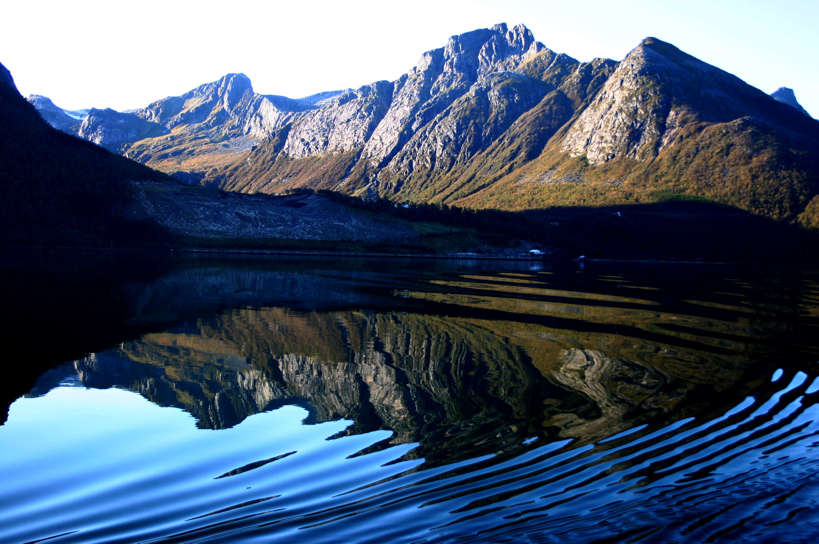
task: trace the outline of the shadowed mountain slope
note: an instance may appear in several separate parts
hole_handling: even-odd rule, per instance
[[[9,72],[0,64],[0,121],[4,128],[0,137],[0,217],[4,245],[160,246],[211,245],[233,247],[242,246],[303,248],[305,243],[323,243],[334,248],[338,242],[357,244],[416,244],[424,234],[445,235],[460,230],[398,219],[389,213],[364,211],[326,197],[310,193],[278,197],[263,195],[230,194],[211,188],[187,186],[134,161],[114,154],[94,144],[56,130],[45,123],[34,107],[19,95]],[[228,108],[235,105],[234,99],[248,99],[247,90],[239,86],[236,92],[228,81],[225,96]],[[170,124],[190,113],[156,109],[155,117]],[[84,128],[95,115],[124,118],[136,115],[92,110],[81,124]]]
[[[0,64],[0,119],[3,129],[0,133],[0,204],[2,208],[0,223],[4,243],[70,243],[106,245],[116,240],[154,239],[164,234],[158,226],[125,220],[127,207],[134,197],[128,180],[137,179],[159,181],[167,179],[165,175],[109,152],[93,144],[57,131],[45,123],[32,105],[26,102],[18,93],[10,73]]]

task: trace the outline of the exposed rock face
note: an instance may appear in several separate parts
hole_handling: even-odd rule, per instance
[[[734,76],[684,53],[672,45],[653,38],[647,38],[622,61],[592,102],[572,125],[560,147],[574,156],[584,155],[590,164],[599,164],[621,157],[642,161],[651,160],[665,149],[677,143],[689,127],[697,123],[727,122],[749,115],[773,126],[788,124],[794,118],[785,111],[785,119],[780,118],[782,111],[758,90],[746,84]]]
[[[179,126],[188,127],[199,125],[203,128],[221,128],[232,136],[251,135],[264,137],[272,130],[282,125],[283,119],[288,119],[293,113],[307,109],[307,105],[282,97],[268,97],[254,93],[249,78],[243,74],[229,74],[216,81],[202,85],[179,97],[170,97],[157,101],[133,113],[147,121],[161,125],[169,130]]]
[[[274,133],[271,139],[228,168],[205,179],[229,190],[274,193],[305,186],[401,200],[451,203],[471,207],[528,208],[549,205],[606,204],[653,200],[652,194],[683,193],[731,204],[765,215],[794,220],[819,189],[817,161],[819,126],[730,74],[705,63],[654,37],[645,39],[619,63],[601,58],[585,64],[540,45],[526,28],[501,25],[452,37],[445,47],[424,53],[416,67],[393,83],[391,94],[383,82],[378,96],[367,101],[362,91],[335,98]]]
[[[659,89],[654,77],[656,66],[664,65],[664,59],[653,50],[648,39],[630,53],[620,64],[593,101],[572,126],[563,142],[562,149],[574,155],[585,154],[590,164],[598,164],[622,155],[636,159],[649,158],[658,152],[665,133],[666,121],[670,117],[671,99]]]
[[[415,68],[392,83],[381,82],[338,96],[279,130],[244,161],[211,179],[230,190],[278,192],[304,185],[361,193],[387,195],[416,200],[440,192],[439,178],[465,168],[480,153],[487,149],[552,92],[547,108],[560,103],[559,120],[529,119],[512,131],[550,131],[545,138],[537,138],[540,147],[604,81],[597,75],[610,72],[613,61],[582,64],[567,56],[548,50],[522,24],[510,29],[504,24],[452,37],[444,47],[424,53]],[[337,175],[335,181],[327,179],[327,167],[304,164],[294,169],[294,161],[311,157],[338,163],[340,153],[354,154],[345,158],[344,168],[331,168]]]
[[[92,109],[82,121],[77,130],[77,135],[82,138],[88,140],[114,152],[119,152],[131,142],[167,133],[166,129],[160,125],[146,121],[132,113],[121,113],[109,108],[104,110]]]
[[[394,83],[395,95],[388,110],[365,147],[365,154],[373,163],[379,163],[395,154],[400,146],[468,91],[475,84],[490,74],[514,70],[546,48],[535,40],[530,31],[520,24],[509,31],[504,23],[488,29],[478,30],[451,38],[445,47],[424,53],[418,64],[414,69]]]
[[[801,105],[796,98],[793,89],[786,87],[781,87],[771,94],[771,97],[778,101],[793,107],[806,115],[811,116]]]
[[[348,91],[335,98],[331,104],[306,115],[290,129],[284,145],[284,153],[293,158],[299,158],[319,154],[350,151],[361,147],[368,139],[391,103],[393,89],[393,85],[387,82],[378,82],[354,91]]]

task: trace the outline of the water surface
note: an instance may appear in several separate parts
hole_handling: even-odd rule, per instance
[[[819,454],[817,291],[816,275],[802,271],[750,271],[724,267],[655,267],[548,270],[463,264],[361,263],[351,264],[214,263],[172,269],[129,290],[130,320],[142,320],[144,331],[114,346],[58,365],[42,375],[29,395],[14,402],[0,431],[0,520],[0,541],[97,542],[239,541],[382,542],[750,541],[814,542],[819,530]]]

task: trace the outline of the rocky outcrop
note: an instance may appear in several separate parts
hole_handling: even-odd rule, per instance
[[[132,142],[146,138],[157,136],[169,132],[166,128],[156,123],[149,122],[132,113],[121,113],[109,108],[102,110],[92,108],[77,128],[77,135],[82,138],[115,152],[121,152]]]
[[[320,154],[345,152],[361,148],[368,140],[390,105],[393,92],[393,85],[383,81],[341,94],[326,106],[305,115],[290,128],[284,143],[284,153],[290,158],[300,158]]]
[[[491,28],[478,30],[450,38],[445,47],[424,53],[415,68],[395,82],[395,94],[389,109],[365,147],[365,155],[370,163],[382,163],[397,153],[404,143],[467,92],[477,83],[491,74],[514,70],[546,48],[535,40],[531,32],[520,24],[509,31],[504,23]]]
[[[778,101],[788,105],[794,108],[808,116],[810,115],[801,105],[796,98],[793,89],[786,87],[781,87],[772,93],[771,92],[771,97]]]

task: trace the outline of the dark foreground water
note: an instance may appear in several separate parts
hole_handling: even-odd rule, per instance
[[[620,267],[549,270],[481,264],[359,263],[196,263],[165,269],[120,288],[127,327],[106,331],[106,341],[121,333],[120,343],[47,370],[26,396],[12,403],[0,432],[0,542],[815,542],[819,536],[819,285],[816,274],[799,271],[751,271],[725,267]]]

